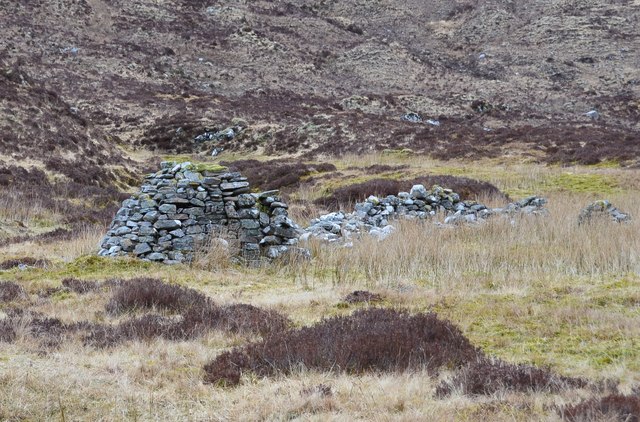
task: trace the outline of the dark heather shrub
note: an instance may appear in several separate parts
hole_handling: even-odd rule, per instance
[[[5,282],[0,282],[0,303],[5,302],[9,302],[17,299],[25,295],[25,292],[23,288],[14,282],[7,281]]]
[[[355,303],[366,303],[379,302],[383,300],[381,295],[373,293],[366,291],[358,290],[349,294],[344,298],[344,302],[352,304]]]
[[[583,387],[588,384],[585,380],[557,375],[544,369],[523,365],[517,365],[495,360],[483,358],[471,363],[456,374],[452,380],[443,382],[439,385],[436,391],[436,396],[444,397],[456,390],[466,395],[490,395],[501,390],[525,392],[557,392],[570,387]]]
[[[98,325],[93,327],[84,339],[85,343],[99,347],[109,347],[128,340],[148,340],[154,338],[164,338],[170,340],[186,340],[196,338],[212,330],[268,335],[287,329],[291,323],[289,319],[275,311],[266,310],[245,304],[236,304],[225,306],[219,306],[201,293],[189,288],[163,283],[159,280],[142,278],[129,280],[107,280],[103,284],[116,290],[106,308],[110,314],[117,314],[131,310],[153,308],[175,312],[176,316],[172,318],[151,314],[129,319],[116,325]],[[69,286],[78,284],[74,282],[67,282]],[[78,285],[84,289],[83,284]]]
[[[640,422],[640,396],[628,396],[617,394],[613,394],[599,398],[591,398],[573,406],[564,406],[559,412],[562,418],[570,422],[587,422],[603,420],[612,420],[623,422]]]
[[[223,308],[210,304],[201,307],[195,306],[189,309],[181,316],[170,318],[152,314],[147,314],[124,321],[117,325],[97,325],[92,327],[84,339],[84,343],[96,347],[110,347],[126,341],[139,340],[149,340],[157,338],[164,338],[168,340],[187,340],[197,338],[212,330],[220,330],[230,332],[245,332],[266,335],[285,330],[290,324],[289,319],[274,311],[267,311],[249,305],[239,304]]]
[[[49,260],[43,259],[38,259],[30,257],[24,257],[22,258],[18,258],[14,259],[6,260],[0,263],[0,270],[6,270],[14,268],[23,265],[42,268],[50,264]]]
[[[126,341],[137,340],[151,340],[156,338],[167,337],[174,327],[174,322],[169,318],[153,314],[147,314],[140,317],[132,318],[123,322],[116,326],[104,325],[96,326],[92,328],[84,339],[84,344],[102,348],[113,346]]]
[[[403,191],[409,191],[414,184],[423,184],[426,188],[436,185],[451,189],[460,195],[463,200],[472,200],[482,196],[493,196],[506,199],[507,198],[497,187],[490,183],[462,177],[442,175],[434,175],[404,181],[385,179],[374,179],[364,182],[346,186],[337,189],[328,196],[319,198],[313,202],[317,205],[327,207],[332,209],[341,206],[348,206],[365,199],[370,195],[376,195],[380,196],[395,195]]]
[[[55,347],[59,345],[71,334],[80,331],[86,330],[92,325],[88,322],[63,323],[59,318],[48,317],[41,313],[20,309],[10,309],[7,313],[7,317],[0,321],[0,341],[13,341],[15,338],[15,332],[13,327],[17,325],[24,325],[27,329],[29,335],[35,339],[39,340],[40,344],[46,348]]]
[[[230,170],[241,172],[248,180],[253,187],[265,190],[280,189],[298,186],[302,178],[311,174],[336,171],[336,167],[329,163],[311,164],[298,161],[289,161],[285,159],[279,160],[263,161],[251,160],[241,160],[230,162],[221,162],[221,164],[228,166]]]
[[[62,280],[62,285],[66,288],[78,294],[83,294],[98,290],[101,288],[101,284],[97,282],[93,281],[87,281],[71,278]]]
[[[193,307],[204,307],[210,302],[208,298],[198,291],[184,287],[176,285],[167,284],[158,279],[146,278],[137,278],[126,281],[119,287],[117,287],[111,299],[106,306],[107,312],[111,314],[117,314],[137,309],[144,309],[157,308],[165,310],[178,312],[187,310]]]
[[[14,341],[16,337],[16,334],[12,324],[12,322],[9,318],[0,319],[0,342],[5,342],[9,343]]]
[[[247,304],[234,304],[226,306],[222,309],[223,323],[226,327],[222,327],[225,331],[238,332],[250,332],[259,333],[263,335],[285,331],[290,325],[290,320],[286,317],[273,310],[266,310]]]
[[[358,311],[349,316],[343,316],[327,319],[315,325],[270,336],[261,341],[224,353],[205,367],[205,381],[210,383],[237,384],[243,371],[252,371],[259,375],[272,375],[277,372],[287,373],[294,368],[301,367],[326,371],[337,371],[351,373],[360,373],[370,371],[389,371],[424,368],[433,372],[443,367],[455,368],[477,359],[481,352],[470,344],[457,327],[447,321],[439,320],[434,313],[411,315],[405,312],[391,309],[372,308]]]

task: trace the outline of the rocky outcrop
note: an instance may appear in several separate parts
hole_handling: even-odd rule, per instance
[[[197,167],[189,163],[163,162],[159,172],[147,176],[139,192],[123,202],[122,206],[114,218],[107,234],[100,243],[100,255],[107,256],[131,255],[147,260],[172,264],[191,260],[195,251],[206,243],[210,237],[220,237],[226,240],[233,253],[247,261],[256,261],[263,257],[274,259],[292,251],[302,231],[288,216],[287,206],[277,195],[277,191],[258,193],[251,192],[249,182],[238,173],[223,171],[197,171]]]

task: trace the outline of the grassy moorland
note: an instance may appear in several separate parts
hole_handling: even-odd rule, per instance
[[[0,247],[0,288],[0,420],[479,420],[561,420],[562,409],[589,399],[619,394],[633,397],[640,384],[640,223],[637,218],[625,225],[601,221],[578,227],[576,218],[581,207],[594,199],[606,198],[635,217],[640,209],[640,173],[613,165],[557,167],[534,164],[507,165],[489,160],[473,164],[455,161],[442,162],[423,157],[387,154],[331,160],[339,174],[301,176],[302,183],[287,187],[294,215],[301,221],[313,217],[313,202],[348,177],[356,184],[371,179],[370,165],[402,166],[403,181],[423,175],[459,175],[491,182],[514,199],[533,193],[548,197],[549,217],[496,218],[477,226],[442,228],[427,222],[398,222],[396,232],[383,243],[364,237],[347,249],[316,243],[310,244],[313,260],[250,269],[226,263],[220,251],[204,251],[193,265],[165,266],[128,259],[110,259],[93,256],[104,227],[88,225],[79,235],[14,241]],[[373,306],[409,311],[413,315],[434,311],[442,321],[450,321],[482,355],[511,364],[533,365],[556,377],[587,380],[585,385],[561,384],[537,388],[534,384],[498,377],[498,387],[479,392],[454,383],[460,369],[444,366],[435,371],[425,362],[397,369],[343,370],[290,363],[272,373],[243,369],[238,385],[208,384],[205,366],[225,351],[258,342],[288,318],[289,329],[304,329],[332,317],[344,317]],[[0,214],[28,226],[40,224],[44,231],[65,226],[61,216],[49,211],[22,213],[6,200]],[[366,290],[381,296],[379,302],[349,303],[344,296],[356,290]],[[138,291],[126,281],[135,278],[153,279],[151,293]],[[219,322],[209,326],[198,317],[216,314]],[[442,382],[455,385],[447,395],[437,395]],[[578,413],[585,420],[602,420],[602,414]],[[377,174],[376,178],[397,178],[393,169]],[[494,197],[482,200],[498,204],[505,199]],[[16,268],[18,262],[30,263],[27,268]]]

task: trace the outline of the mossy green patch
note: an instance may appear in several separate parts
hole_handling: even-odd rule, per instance
[[[563,285],[532,287],[522,294],[494,293],[484,292],[469,298],[445,298],[431,308],[442,316],[459,324],[472,342],[489,354],[514,362],[523,362],[543,366],[549,366],[563,373],[574,374],[584,372],[584,368],[590,368],[594,375],[605,376],[618,368],[625,368],[631,372],[640,370],[640,294],[636,293],[640,279],[627,277],[619,280],[596,280],[588,281],[575,279],[565,280]]]
[[[566,191],[580,193],[589,193],[608,194],[616,192],[620,190],[617,180],[612,176],[597,174],[588,174],[564,173],[559,175],[553,176],[548,179],[543,183],[543,187],[548,190],[557,191]]]
[[[189,162],[193,165],[189,169],[200,172],[206,171],[215,172],[223,172],[229,169],[228,168],[217,163],[209,162],[200,162],[193,159],[193,156],[182,154],[184,155],[171,155],[163,156],[163,161],[169,161],[177,163]]]
[[[228,168],[224,166],[214,163],[195,163],[194,165],[196,171],[201,172],[207,171],[212,172],[224,172],[228,170]]]

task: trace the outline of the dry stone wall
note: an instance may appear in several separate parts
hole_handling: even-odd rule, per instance
[[[215,171],[199,171],[190,163],[163,162],[159,171],[146,177],[139,193],[124,201],[112,222],[109,231],[100,243],[100,255],[107,256],[132,255],[143,259],[171,264],[192,260],[195,251],[212,237],[220,237],[236,255],[248,261],[257,261],[262,257],[275,258],[294,251],[305,254],[305,250],[295,247],[302,232],[298,226],[288,218],[287,206],[277,195],[277,191],[253,193],[246,178],[235,172]]]

